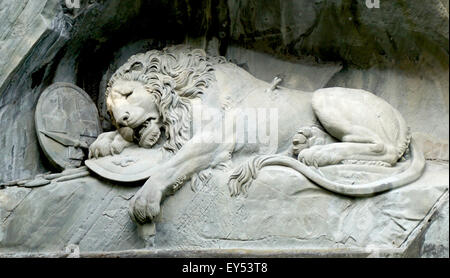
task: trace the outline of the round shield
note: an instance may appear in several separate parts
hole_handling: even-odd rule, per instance
[[[35,115],[35,123],[38,140],[45,155],[54,166],[59,169],[64,169],[78,167],[81,165],[88,152],[88,146],[93,143],[102,131],[96,106],[87,93],[80,88],[74,85],[66,83],[55,83],[47,88],[40,97],[37,104]]]
[[[147,149],[140,147],[137,145],[133,145],[124,149],[121,154],[111,155],[95,159],[86,160],[85,163],[88,168],[100,176],[110,180],[121,182],[133,182],[143,180],[149,178],[151,170],[154,166],[162,162],[167,159],[167,153],[160,148],[155,148]]]

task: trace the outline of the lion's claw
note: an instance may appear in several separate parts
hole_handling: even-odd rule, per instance
[[[158,190],[152,189],[154,190],[146,190],[146,188],[141,188],[132,199],[130,203],[129,212],[131,219],[137,223],[143,224],[150,221],[153,221],[154,218],[159,215],[160,211],[160,204],[162,196],[162,192]]]
[[[318,127],[316,126],[308,126],[300,129],[297,133],[293,138],[293,155],[297,155],[306,149],[310,148],[314,146],[327,144],[332,142],[333,140],[330,136]]]
[[[108,132],[100,134],[96,141],[89,147],[89,159],[102,157],[110,155],[119,154],[128,146],[132,145],[133,143],[127,141],[116,131]]]
[[[334,158],[333,154],[322,145],[318,145],[301,151],[298,155],[298,160],[303,163],[309,166],[313,166],[316,168],[337,163]]]

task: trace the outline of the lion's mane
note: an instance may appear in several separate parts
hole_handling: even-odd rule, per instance
[[[145,86],[149,93],[154,95],[156,100],[156,104],[162,117],[167,141],[164,145],[165,149],[171,152],[175,152],[179,150],[190,137],[191,117],[191,107],[190,100],[201,96],[215,79],[213,65],[226,62],[223,57],[212,57],[207,55],[203,50],[190,48],[185,46],[174,46],[159,50],[152,50],[147,52],[134,55],[114,73],[109,82],[106,91],[106,97],[108,96],[116,82],[121,80],[130,81],[139,81]]]

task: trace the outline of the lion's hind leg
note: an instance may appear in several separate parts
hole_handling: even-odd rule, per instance
[[[306,149],[299,153],[298,158],[304,164],[317,167],[322,166],[333,165],[341,163],[352,163],[373,164],[385,166],[391,166],[395,156],[395,152],[389,152],[383,144],[357,143],[351,143],[343,142],[341,143],[337,143],[325,145],[317,145],[310,148]]]
[[[299,153],[305,149],[310,148],[317,145],[323,145],[333,143],[337,141],[318,126],[313,125],[311,126],[307,126],[303,127],[298,130],[297,134],[294,135],[292,142],[292,151],[294,156],[298,156]]]
[[[308,165],[319,166],[333,165],[344,162],[351,163],[362,163],[388,166],[394,165],[406,149],[409,135],[405,122],[399,113],[385,101],[366,91],[341,88],[321,89],[315,92],[312,103],[314,112],[326,131],[338,140],[330,144],[316,145],[299,152],[298,159]]]

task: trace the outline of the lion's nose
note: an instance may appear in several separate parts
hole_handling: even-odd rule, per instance
[[[128,125],[128,121],[130,117],[130,114],[127,112],[125,112],[118,120],[118,124],[122,126],[126,126]]]

